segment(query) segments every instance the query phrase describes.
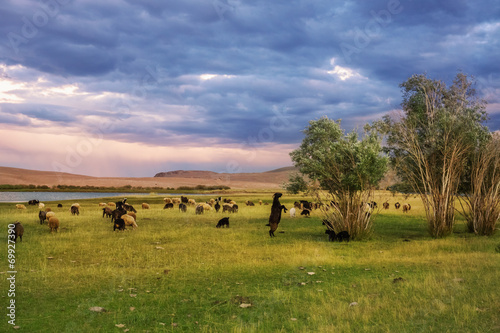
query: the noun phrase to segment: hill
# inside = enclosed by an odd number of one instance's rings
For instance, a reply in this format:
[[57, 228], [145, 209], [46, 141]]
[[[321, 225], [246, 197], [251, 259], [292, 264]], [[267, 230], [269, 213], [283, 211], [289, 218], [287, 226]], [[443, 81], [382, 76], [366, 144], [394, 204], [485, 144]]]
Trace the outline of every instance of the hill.
[[154, 186], [176, 188], [180, 186], [213, 185], [223, 185], [228, 186], [232, 189], [279, 189], [281, 184], [288, 180], [289, 173], [293, 171], [293, 167], [279, 169], [258, 173], [219, 173], [208, 171], [187, 171], [181, 170], [159, 173], [153, 177], [95, 177], [68, 173], [22, 169], [20, 168], [0, 167], [0, 184], [21, 185], [46, 185], [50, 187], [55, 185], [96, 186], [117, 187], [129, 185], [136, 187], [140, 186], [145, 187], [156, 187]]

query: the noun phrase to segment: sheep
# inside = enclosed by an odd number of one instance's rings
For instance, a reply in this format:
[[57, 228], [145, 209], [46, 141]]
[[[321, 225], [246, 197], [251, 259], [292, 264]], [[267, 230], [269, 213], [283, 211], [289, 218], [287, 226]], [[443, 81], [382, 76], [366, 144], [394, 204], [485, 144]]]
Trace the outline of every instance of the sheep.
[[172, 198], [172, 202], [173, 204], [177, 204], [181, 203], [181, 199], [179, 198]]
[[238, 211], [238, 207], [239, 208], [237, 204], [233, 204], [233, 206], [231, 208], [230, 212], [235, 213], [239, 212]]
[[188, 204], [194, 206], [196, 205], [196, 201], [193, 199], [188, 199]]
[[278, 227], [279, 222], [280, 224], [282, 210], [284, 206], [282, 206], [279, 200], [279, 199], [282, 195], [282, 193], [278, 193], [278, 192], [273, 195], [273, 202], [269, 219], [269, 224], [270, 228], [269, 233], [270, 237], [275, 237], [274, 232]]
[[62, 208], [64, 206], [60, 203], [58, 203], [57, 207], [60, 208]]
[[135, 219], [131, 216], [127, 214], [125, 214], [121, 216], [121, 220], [122, 218], [125, 223], [125, 226], [133, 226], [131, 227], [136, 228], [139, 226], [136, 223]]
[[296, 208], [294, 208], [296, 207], [292, 208], [288, 211], [290, 211], [290, 216], [291, 218], [295, 218], [296, 216]]
[[116, 204], [113, 202], [108, 202], [107, 205], [111, 207], [116, 207]]
[[304, 209], [301, 211], [301, 215], [303, 215], [307, 217], [310, 217], [310, 210], [306, 209]]
[[50, 207], [48, 207], [44, 210], [47, 212], [48, 212], [52, 211]]
[[248, 206], [255, 206], [253, 202], [252, 201], [248, 201], [248, 200], [244, 203]]
[[330, 235], [328, 237], [328, 241], [332, 242], [336, 240], [336, 235], [334, 231], [330, 229], [328, 229], [325, 231], [325, 235], [326, 234]]
[[389, 205], [390, 206], [388, 202], [384, 202], [383, 204], [383, 208], [385, 209], [389, 209]]
[[219, 211], [221, 206], [220, 207], [219, 201], [217, 201], [214, 206], [214, 207], [217, 213]]
[[74, 215], [79, 215], [79, 208], [76, 206], [71, 206], [71, 214]]
[[403, 207], [403, 213], [407, 213], [410, 209], [411, 211], [411, 207], [410, 204], [404, 204]]
[[165, 198], [163, 199], [165, 203], [165, 204], [172, 203], [172, 199], [170, 198]]
[[207, 211], [212, 210], [212, 209], [211, 205], [207, 203], [202, 203], [204, 204], [200, 204], [204, 207], [202, 208]]
[[106, 207], [107, 204], [103, 202], [102, 202], [97, 205], [100, 207]]
[[221, 219], [217, 222], [216, 228], [220, 228], [226, 226], [228, 229], [229, 227], [229, 217], [225, 217]]
[[26, 209], [26, 206], [23, 204], [16, 204], [16, 208], [19, 209]]
[[147, 203], [142, 203], [142, 209], [149, 209], [150, 207], [151, 206]]
[[80, 209], [80, 204], [78, 203], [74, 203], [70, 206], [73, 207], [78, 207], [76, 208]]
[[104, 207], [103, 209], [102, 207], [103, 213], [102, 217], [104, 218], [105, 216], [107, 217], [111, 217], [112, 215], [112, 211], [110, 207]]
[[180, 204], [179, 205], [179, 210], [182, 212], [187, 212], [187, 208], [186, 204], [182, 203]]
[[222, 212], [231, 211], [232, 211], [232, 205], [228, 203], [224, 203], [222, 206], [223, 208]]
[[228, 203], [232, 205], [236, 204], [236, 202], [232, 200], [231, 199]]
[[349, 242], [350, 238], [350, 236], [348, 232], [346, 231], [341, 231], [336, 235], [337, 241], [341, 242], [345, 240], [347, 242]]
[[128, 212], [125, 214], [133, 217], [135, 221], [137, 221], [137, 217], [135, 213], [130, 211], [131, 212]]
[[43, 224], [44, 222], [47, 218], [46, 214], [48, 213], [44, 211], [39, 211], [39, 215], [37, 216], [39, 216], [40, 224]]
[[39, 204], [39, 200], [33, 199], [34, 200], [29, 200], [28, 203], [28, 205], [37, 205]]
[[60, 223], [57, 217], [53, 216], [51, 217], [50, 217], [48, 221], [48, 225], [51, 231], [52, 234], [54, 230], [55, 231], [58, 232], [58, 230]]
[[38, 206], [39, 209], [41, 209], [45, 208], [45, 204], [43, 203], [39, 203]]
[[123, 219], [119, 218], [120, 219], [116, 219], [114, 223], [113, 230], [114, 232], [116, 229], [121, 230], [125, 230], [125, 221]]
[[204, 212], [203, 205], [199, 205], [197, 206], [196, 206], [195, 210], [195, 214], [200, 215], [198, 214], [203, 214]]
[[171, 203], [166, 203], [164, 207], [162, 208], [165, 209], [169, 209], [173, 208], [174, 204], [170, 202]]
[[263, 202], [261, 201], [263, 200], [259, 200], [259, 205], [262, 205]]
[[395, 208], [397, 209], [401, 208], [399, 207], [401, 206], [399, 202], [396, 202], [395, 204]]
[[17, 241], [18, 236], [20, 239], [21, 242], [24, 232], [24, 228], [21, 223], [22, 222], [16, 221], [14, 224], [14, 242], [18, 242]]
[[55, 212], [46, 212], [46, 217], [47, 221], [50, 217], [54, 217], [55, 216]]

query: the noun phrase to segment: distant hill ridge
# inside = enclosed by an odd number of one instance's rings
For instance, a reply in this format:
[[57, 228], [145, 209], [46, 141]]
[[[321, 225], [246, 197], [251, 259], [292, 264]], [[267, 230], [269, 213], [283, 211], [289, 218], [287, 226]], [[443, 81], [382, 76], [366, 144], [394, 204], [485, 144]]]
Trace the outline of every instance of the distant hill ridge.
[[[153, 177], [171, 177], [194, 178], [213, 178], [219, 175], [236, 175], [238, 174], [220, 173], [211, 171], [193, 170], [174, 170], [176, 171], [159, 172]], [[285, 167], [264, 172], [254, 173], [240, 173], [243, 174], [252, 174], [273, 173], [290, 172], [296, 170], [296, 168], [292, 166], [288, 167]]]

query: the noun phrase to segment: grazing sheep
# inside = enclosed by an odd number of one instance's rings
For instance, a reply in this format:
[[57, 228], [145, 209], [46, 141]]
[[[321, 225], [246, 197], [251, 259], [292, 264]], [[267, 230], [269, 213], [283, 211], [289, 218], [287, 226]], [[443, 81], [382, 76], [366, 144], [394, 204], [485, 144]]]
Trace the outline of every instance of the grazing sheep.
[[62, 208], [63, 206], [63, 205], [59, 203], [57, 206], [58, 208]]
[[130, 211], [129, 213], [128, 211], [126, 215], [132, 216], [136, 222], [137, 220], [137, 218], [136, 213]]
[[79, 215], [79, 208], [76, 206], [71, 206], [71, 214], [74, 215]]
[[229, 217], [225, 217], [221, 219], [217, 222], [216, 228], [220, 228], [226, 226], [228, 229], [229, 227]]
[[50, 217], [54, 217], [55, 216], [55, 212], [51, 211], [52, 212], [46, 212], [46, 217], [47, 221]]
[[390, 206], [388, 202], [384, 202], [383, 204], [383, 208], [385, 209], [389, 209], [389, 205]]
[[139, 226], [136, 223], [135, 219], [131, 216], [127, 214], [123, 214], [125, 215], [122, 215], [121, 219], [123, 219], [125, 223], [125, 226], [133, 226], [131, 227], [136, 228]]
[[180, 204], [179, 205], [179, 210], [182, 212], [187, 212], [187, 208], [186, 204], [182, 203]]
[[396, 202], [395, 204], [395, 208], [397, 209], [401, 208], [399, 207], [401, 206], [399, 202]]
[[212, 210], [212, 209], [211, 205], [207, 203], [202, 203], [204, 204], [200, 204], [204, 207], [202, 208], [207, 211]]
[[404, 204], [403, 207], [403, 213], [407, 213], [410, 209], [411, 211], [411, 207], [410, 204]]
[[289, 210], [290, 212], [290, 216], [291, 218], [295, 218], [296, 216], [296, 208], [294, 207]]
[[117, 230], [115, 229], [121, 230], [125, 230], [125, 221], [123, 219], [119, 218], [120, 219], [116, 219], [114, 223], [113, 231]]
[[222, 212], [231, 211], [232, 211], [232, 205], [228, 203], [223, 203], [222, 208], [223, 208]]
[[270, 237], [275, 237], [274, 232], [278, 227], [279, 222], [280, 224], [282, 210], [283, 208], [279, 200], [279, 199], [282, 195], [282, 193], [275, 193], [273, 196], [273, 202], [269, 219], [269, 224], [270, 228], [269, 233]]
[[39, 216], [40, 224], [43, 224], [44, 222], [47, 218], [46, 214], [48, 213], [44, 211], [39, 211]]
[[19, 209], [26, 209], [26, 206], [22, 204], [16, 204], [16, 208]]
[[190, 205], [194, 205], [192, 206], [196, 205], [196, 201], [193, 199], [188, 199], [188, 204]]
[[48, 207], [44, 210], [47, 212], [48, 212], [52, 211], [50, 207]]
[[203, 205], [200, 205], [196, 206], [195, 210], [195, 214], [200, 215], [198, 214], [203, 214], [204, 212], [204, 210]]
[[236, 204], [236, 202], [232, 200], [231, 199], [228, 203], [232, 205]]
[[261, 201], [263, 200], [259, 200], [259, 205], [262, 205], [263, 202]]
[[328, 237], [328, 241], [332, 242], [336, 240], [336, 235], [334, 231], [329, 229], [328, 228], [325, 232], [325, 234], [326, 234], [330, 235]]
[[301, 215], [303, 215], [307, 217], [310, 217], [310, 210], [306, 209], [305, 209], [301, 211]]
[[29, 200], [28, 203], [28, 205], [37, 205], [39, 204], [39, 200], [33, 199], [34, 200]]
[[239, 208], [237, 204], [233, 204], [231, 208], [230, 212], [235, 213], [239, 212], [238, 211], [238, 207]]
[[103, 202], [102, 202], [97, 205], [100, 207], [106, 207], [107, 204]]
[[165, 204], [172, 203], [172, 199], [170, 198], [165, 198], [163, 199], [165, 203]]
[[220, 207], [219, 201], [217, 201], [214, 206], [214, 207], [217, 213], [219, 211], [221, 206]]
[[102, 217], [104, 218], [105, 216], [108, 217], [112, 217], [112, 209], [109, 207], [104, 207], [103, 209], [102, 207], [103, 213]]
[[116, 207], [116, 204], [113, 202], [108, 202], [107, 205], [111, 207]]
[[60, 223], [58, 219], [54, 216], [51, 216], [48, 221], [48, 225], [51, 231], [51, 234], [54, 231], [58, 232], [58, 230]]
[[70, 206], [73, 207], [78, 207], [76, 208], [80, 209], [80, 204], [78, 203], [74, 203]]
[[162, 208], [165, 209], [169, 209], [173, 208], [174, 204], [170, 202], [171, 203], [166, 203], [164, 207]]
[[339, 242], [341, 242], [345, 240], [347, 242], [349, 242], [350, 238], [350, 236], [348, 232], [346, 231], [342, 231], [338, 233], [336, 237]]
[[179, 198], [172, 198], [172, 203], [175, 204], [179, 204], [181, 203], [181, 199]]
[[14, 223], [14, 242], [18, 242], [17, 241], [18, 236], [19, 237], [21, 242], [24, 232], [24, 228], [20, 222], [16, 221], [16, 223]]
[[147, 203], [142, 203], [142, 209], [150, 209], [150, 205]]
[[252, 201], [248, 201], [248, 200], [244, 203], [248, 206], [255, 206], [253, 202]]
[[39, 203], [38, 206], [39, 209], [43, 209], [45, 206], [45, 204], [43, 203]]

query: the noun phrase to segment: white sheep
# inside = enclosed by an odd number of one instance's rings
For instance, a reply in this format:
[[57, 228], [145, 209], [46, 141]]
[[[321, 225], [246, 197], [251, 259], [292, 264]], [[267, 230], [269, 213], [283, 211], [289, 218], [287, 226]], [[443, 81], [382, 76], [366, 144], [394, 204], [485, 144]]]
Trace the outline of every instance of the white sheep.
[[26, 206], [23, 204], [16, 204], [16, 208], [19, 209], [26, 209]]
[[103, 202], [102, 202], [98, 204], [100, 208], [101, 207], [106, 207], [107, 204]]
[[196, 201], [193, 199], [188, 199], [188, 204], [191, 205], [196, 205]]
[[45, 204], [43, 203], [39, 203], [38, 207], [39, 209], [43, 209], [45, 206]]
[[127, 214], [121, 216], [121, 219], [123, 219], [125, 223], [125, 226], [132, 226], [134, 228], [138, 227], [138, 226], [135, 221], [135, 219], [131, 216]]
[[163, 199], [165, 203], [165, 204], [172, 203], [172, 199], [170, 198], [165, 198]]
[[107, 205], [111, 207], [116, 207], [116, 203], [112, 202], [108, 202]]
[[55, 216], [55, 212], [51, 211], [50, 212], [46, 212], [46, 217], [47, 221], [50, 217], [54, 217]]
[[296, 216], [296, 210], [295, 208], [291, 208], [290, 211], [290, 216], [291, 218], [295, 218]]
[[204, 210], [207, 211], [211, 210], [213, 208], [207, 203], [203, 203], [202, 205]]
[[181, 199], [179, 198], [172, 198], [171, 201], [172, 199], [172, 203], [176, 204], [180, 204], [181, 203]]
[[78, 207], [76, 208], [80, 209], [80, 204], [78, 203], [74, 203], [70, 206], [73, 207]]

